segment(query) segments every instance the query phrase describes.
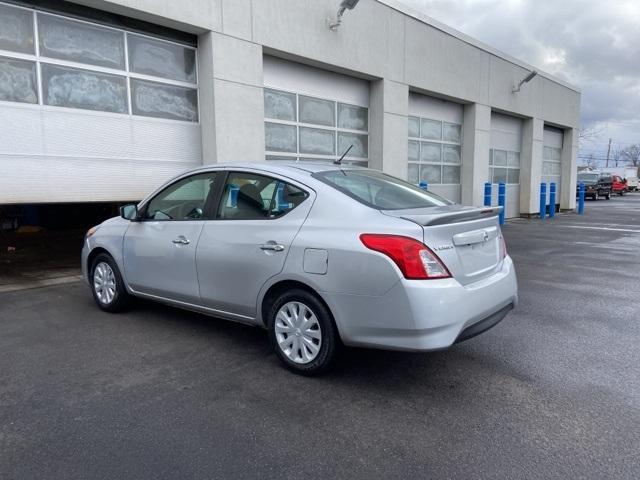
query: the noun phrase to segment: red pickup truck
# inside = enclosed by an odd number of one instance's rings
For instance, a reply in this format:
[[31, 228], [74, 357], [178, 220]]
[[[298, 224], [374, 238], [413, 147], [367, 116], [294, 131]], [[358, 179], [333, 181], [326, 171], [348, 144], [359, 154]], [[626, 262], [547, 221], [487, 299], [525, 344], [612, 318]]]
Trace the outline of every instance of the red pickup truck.
[[621, 196], [628, 191], [627, 184], [627, 180], [622, 178], [617, 175], [612, 175], [612, 193], [617, 194]]

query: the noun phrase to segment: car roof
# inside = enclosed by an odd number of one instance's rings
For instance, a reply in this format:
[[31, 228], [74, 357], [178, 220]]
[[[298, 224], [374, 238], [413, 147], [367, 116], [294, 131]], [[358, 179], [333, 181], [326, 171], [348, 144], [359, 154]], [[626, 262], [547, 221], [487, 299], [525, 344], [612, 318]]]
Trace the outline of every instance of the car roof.
[[355, 165], [345, 164], [338, 165], [324, 161], [313, 162], [309, 161], [291, 161], [269, 160], [271, 161], [253, 162], [232, 162], [209, 164], [192, 170], [192, 172], [203, 171], [207, 171], [213, 169], [222, 169], [247, 168], [284, 174], [289, 173], [295, 173], [300, 174], [301, 172], [314, 173], [347, 169], [350, 170], [369, 170], [368, 168]]

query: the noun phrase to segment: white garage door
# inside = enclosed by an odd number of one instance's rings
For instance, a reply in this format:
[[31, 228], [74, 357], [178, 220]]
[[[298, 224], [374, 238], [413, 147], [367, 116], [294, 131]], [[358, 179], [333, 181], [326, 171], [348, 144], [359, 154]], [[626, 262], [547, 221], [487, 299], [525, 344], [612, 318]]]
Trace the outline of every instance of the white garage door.
[[507, 218], [518, 217], [520, 213], [519, 199], [520, 195], [520, 156], [522, 141], [522, 121], [518, 118], [493, 112], [491, 116], [491, 127], [489, 179], [493, 184], [493, 205], [497, 205], [498, 183], [506, 183], [506, 203], [505, 214]]
[[190, 167], [201, 164], [201, 151], [195, 46], [32, 9], [13, 6], [0, 2], [0, 163], [0, 203], [77, 202], [138, 200], [170, 177]]
[[[541, 181], [549, 184], [552, 182], [556, 182], [556, 195], [555, 204], [560, 205], [560, 196], [561, 176], [562, 170], [561, 166], [563, 135], [563, 130], [549, 126], [545, 126], [543, 136], [543, 152], [542, 175]], [[550, 205], [550, 199], [549, 194], [551, 185], [547, 185], [547, 205]]]
[[268, 56], [264, 56], [265, 154], [267, 160], [297, 159], [320, 161], [332, 161], [340, 157], [350, 148], [343, 162], [367, 166], [368, 162], [369, 98], [369, 83], [363, 80]]
[[462, 105], [415, 93], [410, 93], [409, 99], [408, 140], [408, 181], [415, 184], [421, 181], [427, 182], [430, 190], [456, 203], [461, 203], [461, 162], [463, 109]]

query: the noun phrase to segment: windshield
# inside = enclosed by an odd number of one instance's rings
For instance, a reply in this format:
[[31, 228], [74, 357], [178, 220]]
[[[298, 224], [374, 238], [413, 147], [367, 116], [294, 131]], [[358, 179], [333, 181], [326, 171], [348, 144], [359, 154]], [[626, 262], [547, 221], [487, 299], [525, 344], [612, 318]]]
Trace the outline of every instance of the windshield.
[[599, 175], [595, 173], [583, 174], [585, 173], [581, 174], [578, 174], [577, 179], [578, 182], [588, 183], [590, 184], [594, 184], [598, 182]]
[[321, 172], [314, 174], [314, 177], [333, 187], [360, 202], [375, 209], [386, 210], [395, 210], [419, 208], [451, 205], [452, 202], [395, 177], [371, 170], [356, 170], [342, 169]]

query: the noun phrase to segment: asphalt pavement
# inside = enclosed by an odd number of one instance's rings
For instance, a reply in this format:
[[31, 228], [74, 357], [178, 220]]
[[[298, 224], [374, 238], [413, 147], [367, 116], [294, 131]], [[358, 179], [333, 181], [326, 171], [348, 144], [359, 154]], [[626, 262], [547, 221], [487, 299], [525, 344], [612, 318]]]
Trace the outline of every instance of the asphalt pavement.
[[503, 229], [519, 275], [520, 305], [503, 322], [485, 334], [441, 352], [414, 354], [357, 349], [346, 350], [334, 372], [319, 378], [305, 378], [286, 372], [268, 346], [265, 331], [142, 301], [126, 314], [111, 315], [97, 310], [87, 287], [80, 283], [0, 293], [0, 479], [54, 479], [385, 478], [594, 478], [638, 479], [640, 473], [640, 193], [607, 201], [587, 202], [586, 215], [564, 214], [552, 220], [514, 220]]

